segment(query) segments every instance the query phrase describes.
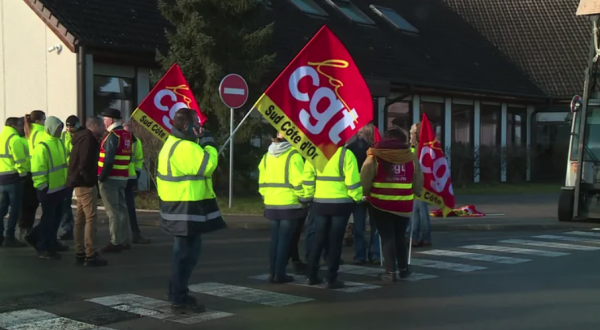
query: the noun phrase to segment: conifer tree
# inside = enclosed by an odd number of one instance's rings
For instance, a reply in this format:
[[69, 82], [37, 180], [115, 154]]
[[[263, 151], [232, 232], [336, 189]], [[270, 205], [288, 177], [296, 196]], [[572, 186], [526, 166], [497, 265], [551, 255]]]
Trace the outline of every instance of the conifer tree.
[[[244, 108], [249, 109], [263, 91], [265, 86], [260, 84], [264, 74], [275, 58], [275, 54], [270, 53], [273, 28], [273, 23], [269, 20], [267, 10], [270, 3], [266, 0], [158, 0], [160, 12], [173, 26], [167, 29], [166, 34], [170, 47], [167, 53], [157, 52], [157, 59], [165, 71], [175, 62], [180, 66], [201, 108], [208, 117], [207, 128], [212, 131], [216, 138], [223, 140], [229, 135], [229, 110], [222, 102], [218, 93], [218, 86], [222, 78], [230, 73], [237, 73], [243, 76], [248, 83], [251, 93]], [[236, 140], [247, 140], [262, 124], [260, 119], [246, 121], [236, 134]], [[246, 112], [236, 111], [240, 116]], [[242, 118], [238, 116], [235, 124]]]

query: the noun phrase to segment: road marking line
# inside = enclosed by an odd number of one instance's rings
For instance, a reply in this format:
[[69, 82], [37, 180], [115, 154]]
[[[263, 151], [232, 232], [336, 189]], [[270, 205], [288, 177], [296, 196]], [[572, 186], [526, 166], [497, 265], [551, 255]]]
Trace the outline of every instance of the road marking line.
[[[355, 293], [367, 290], [377, 289], [381, 288], [380, 286], [348, 281], [344, 281], [346, 287], [339, 289], [334, 289], [331, 291], [335, 291], [349, 293]], [[295, 280], [295, 281], [287, 284], [305, 287], [321, 289], [325, 289], [324, 285], [314, 285], [312, 286], [299, 281], [300, 280]], [[267, 281], [269, 277], [269, 274], [264, 274], [260, 275], [254, 276], [249, 277], [249, 278], [258, 280]]]
[[505, 214], [497, 213], [486, 213], [485, 216], [505, 216]]
[[411, 265], [422, 267], [439, 269], [443, 269], [455, 271], [460, 272], [469, 272], [486, 269], [487, 267], [469, 265], [465, 264], [456, 263], [425, 259], [411, 258]]
[[540, 235], [536, 236], [533, 236], [533, 238], [564, 241], [575, 242], [594, 244], [600, 244], [600, 240], [595, 240], [590, 238], [584, 237], [570, 237], [566, 236], [550, 235]]
[[209, 282], [189, 285], [189, 290], [193, 292], [242, 301], [276, 307], [292, 305], [298, 303], [313, 301], [313, 299], [309, 298], [262, 290], [246, 287]]
[[95, 325], [82, 322], [59, 316], [45, 311], [34, 309], [27, 309], [12, 312], [0, 313], [0, 328], [8, 330], [30, 330], [41, 329], [48, 330], [52, 329], [71, 330], [82, 330], [87, 329], [92, 330], [115, 330], [107, 327], [100, 327]]
[[568, 232], [562, 233], [568, 235], [572, 235], [583, 236], [600, 238], [600, 233], [585, 232], [579, 231], [571, 231], [573, 232]]
[[515, 239], [509, 239], [505, 240], [498, 241], [501, 243], [505, 243], [525, 245], [543, 247], [562, 249], [572, 250], [593, 251], [600, 250], [600, 247], [594, 247], [578, 245], [561, 243], [547, 242], [527, 240]]
[[245, 95], [245, 90], [241, 88], [229, 88], [225, 87], [224, 90], [224, 94], [242, 95]]
[[217, 311], [208, 310], [203, 313], [199, 313], [191, 316], [187, 315], [174, 315], [171, 311], [169, 302], [152, 298], [131, 294], [116, 295], [101, 297], [85, 300], [87, 301], [109, 307], [117, 310], [152, 318], [186, 324], [193, 324], [201, 322], [235, 315], [230, 313]]
[[506, 264], [516, 264], [531, 261], [530, 259], [515, 258], [492, 255], [474, 253], [457, 251], [441, 250], [430, 250], [418, 252], [427, 255], [442, 256], [453, 257], [465, 259], [497, 263]]
[[480, 245], [466, 245], [459, 248], [479, 250], [510, 253], [540, 256], [547, 257], [557, 257], [569, 255], [570, 253], [550, 251], [520, 248], [502, 246]]
[[[376, 277], [383, 273], [383, 270], [379, 268], [368, 267], [364, 266], [348, 265], [339, 265], [339, 272], [349, 274], [367, 276]], [[408, 278], [399, 280], [405, 281], [414, 282], [427, 279], [437, 278], [438, 276], [419, 273], [412, 273]]]

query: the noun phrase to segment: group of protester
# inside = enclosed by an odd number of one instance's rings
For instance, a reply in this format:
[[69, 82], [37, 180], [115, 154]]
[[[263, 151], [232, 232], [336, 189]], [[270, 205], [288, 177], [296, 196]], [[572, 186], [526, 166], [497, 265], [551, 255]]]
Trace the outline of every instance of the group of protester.
[[[122, 126], [120, 110], [106, 108], [99, 117], [93, 116], [88, 118], [84, 128], [76, 116], [69, 116], [64, 123], [56, 116], [47, 116], [42, 110], [36, 110], [21, 118], [13, 117], [7, 119], [0, 138], [0, 217], [8, 216], [7, 227], [4, 231], [4, 222], [0, 220], [0, 245], [7, 247], [24, 247], [31, 244], [42, 259], [61, 259], [60, 253], [70, 248], [59, 241], [75, 240], [76, 264], [91, 267], [107, 265], [107, 261], [101, 257], [96, 249], [98, 194], [99, 189], [109, 220], [111, 241], [100, 252], [113, 253], [131, 249], [131, 243], [145, 244], [151, 242], [141, 236], [135, 212], [134, 192], [143, 163], [143, 154], [141, 142], [131, 131], [130, 125]], [[41, 204], [41, 214], [40, 222], [35, 224], [36, 211]], [[72, 204], [73, 194], [76, 200], [76, 211], [73, 217]], [[15, 234], [19, 224], [19, 236]], [[64, 233], [58, 233], [60, 226]]]
[[[353, 230], [355, 247], [353, 264], [380, 263], [378, 236], [381, 240], [386, 272], [379, 277], [385, 281], [394, 282], [398, 280], [397, 270], [401, 279], [411, 275], [407, 261], [408, 257], [407, 231], [412, 232], [408, 225], [413, 214], [419, 217], [413, 220], [414, 246], [427, 246], [431, 244], [427, 204], [416, 200], [413, 196], [422, 194], [423, 174], [414, 149], [418, 144], [417, 137], [420, 125], [416, 124], [411, 129], [411, 136], [401, 128], [395, 127], [385, 132], [382, 141], [374, 142], [374, 127], [371, 123], [360, 130], [355, 140], [337, 150], [322, 171], [314, 168], [313, 163], [305, 162], [303, 158], [281, 134], [277, 135], [259, 164], [259, 191], [264, 201], [264, 217], [270, 220], [271, 228], [270, 259], [270, 282], [275, 283], [287, 283], [295, 280], [286, 270], [288, 259], [292, 260], [296, 275], [306, 275], [308, 284], [313, 285], [325, 282], [328, 288], [335, 289], [343, 287], [344, 283], [337, 279], [345, 233], [350, 216], [354, 218]], [[298, 253], [298, 243], [304, 227], [307, 265], [300, 261]], [[328, 269], [325, 281], [318, 276], [321, 257], [325, 259]], [[368, 245], [365, 236], [367, 212], [370, 219], [371, 233]]]

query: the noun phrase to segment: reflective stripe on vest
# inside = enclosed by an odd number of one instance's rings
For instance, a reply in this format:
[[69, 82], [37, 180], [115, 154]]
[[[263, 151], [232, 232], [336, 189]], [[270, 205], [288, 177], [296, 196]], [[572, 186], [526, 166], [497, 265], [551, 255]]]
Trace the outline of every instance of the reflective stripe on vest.
[[[286, 159], [285, 165], [284, 176], [284, 183], [279, 183], [267, 182], [259, 184], [259, 188], [285, 188], [297, 190], [301, 190], [303, 189], [302, 185], [298, 186], [294, 186], [290, 183], [289, 176], [290, 175], [289, 168], [292, 156], [298, 153], [296, 150], [292, 150], [288, 155]], [[265, 205], [265, 209], [298, 209], [302, 207], [302, 204], [282, 205]], [[265, 155], [264, 164], [264, 169], [267, 170], [267, 163], [268, 155]]]
[[183, 140], [179, 140], [174, 143], [169, 151], [167, 165], [167, 172], [165, 175], [158, 173], [157, 177], [164, 181], [174, 182], [193, 181], [198, 181], [205, 180], [210, 178], [204, 176], [204, 172], [205, 172], [208, 165], [210, 155], [204, 150], [204, 156], [200, 167], [196, 175], [176, 176], [172, 175], [171, 163], [171, 159], [173, 155], [176, 148]]
[[[369, 200], [374, 207], [387, 211], [403, 213], [410, 213], [413, 209], [413, 202], [414, 196], [412, 188], [412, 184], [414, 175], [414, 163], [410, 162], [405, 164], [397, 165], [392, 165], [394, 172], [390, 174], [386, 173], [386, 168], [376, 158], [377, 168], [377, 172], [370, 194]], [[400, 181], [404, 183], [396, 183]]]
[[[47, 175], [48, 179], [48, 187], [51, 187], [50, 181], [52, 177], [50, 174], [58, 171], [67, 168], [67, 163], [55, 167], [54, 164], [49, 146], [44, 142], [40, 142], [39, 144], [45, 147], [48, 155], [49, 162], [47, 171], [37, 172], [32, 173], [32, 176], [38, 176]], [[47, 191], [48, 194], [56, 192], [66, 188], [65, 184], [63, 184], [52, 188]], [[64, 143], [59, 139], [60, 142], [63, 148], [65, 159], [66, 161], [66, 152], [64, 147]]]
[[[129, 165], [132, 158], [131, 154], [127, 155], [124, 151], [128, 150], [131, 152], [132, 145], [132, 141], [130, 133], [122, 129], [115, 129], [105, 137], [101, 144], [98, 163], [98, 175], [100, 175], [103, 169], [104, 165], [105, 152], [104, 147], [106, 140], [111, 134], [115, 134], [119, 138], [119, 143], [114, 158], [113, 166], [110, 173], [108, 174], [108, 178], [119, 180], [129, 180]], [[127, 135], [129, 136], [129, 150], [126, 146], [124, 141]]]
[[[12, 167], [12, 170], [2, 171], [0, 171], [0, 176], [14, 175], [15, 174], [19, 172], [16, 170], [14, 165], [18, 163], [22, 163], [26, 161], [28, 159], [21, 159], [15, 162], [14, 159], [13, 155], [9, 153], [10, 146], [10, 142], [13, 138], [17, 136], [16, 134], [10, 134], [5, 142], [4, 153], [0, 154], [0, 158], [5, 158], [10, 160], [9, 163], [9, 167]], [[26, 175], [24, 172], [22, 176]]]

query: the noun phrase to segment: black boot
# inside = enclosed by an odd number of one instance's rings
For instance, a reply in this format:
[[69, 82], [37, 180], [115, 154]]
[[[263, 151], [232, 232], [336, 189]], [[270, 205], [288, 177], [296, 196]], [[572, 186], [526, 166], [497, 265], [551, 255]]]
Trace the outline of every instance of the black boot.
[[75, 260], [76, 258], [76, 265], [80, 266], [84, 265], [86, 256], [85, 253], [76, 253]]
[[398, 279], [395, 273], [391, 273], [387, 272], [383, 274], [382, 274], [379, 276], [380, 280], [384, 281], [385, 282], [397, 282]]
[[87, 267], [100, 267], [107, 266], [107, 260], [101, 258], [98, 254], [94, 254], [93, 256], [85, 258], [84, 266]]
[[191, 296], [187, 296], [184, 302], [178, 303], [171, 303], [171, 311], [176, 314], [201, 313], [206, 311], [205, 305], [198, 304], [195, 298]]

